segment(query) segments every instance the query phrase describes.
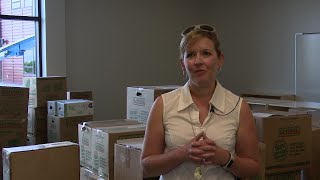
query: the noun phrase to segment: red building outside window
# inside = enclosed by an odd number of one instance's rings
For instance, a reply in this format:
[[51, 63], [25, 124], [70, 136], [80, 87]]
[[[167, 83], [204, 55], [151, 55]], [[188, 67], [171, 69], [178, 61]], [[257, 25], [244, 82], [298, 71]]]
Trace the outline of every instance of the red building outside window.
[[22, 84], [23, 77], [28, 76], [39, 76], [40, 53], [39, 49], [40, 19], [39, 12], [40, 0], [0, 0], [0, 9], [1, 13], [0, 18], [0, 84]]

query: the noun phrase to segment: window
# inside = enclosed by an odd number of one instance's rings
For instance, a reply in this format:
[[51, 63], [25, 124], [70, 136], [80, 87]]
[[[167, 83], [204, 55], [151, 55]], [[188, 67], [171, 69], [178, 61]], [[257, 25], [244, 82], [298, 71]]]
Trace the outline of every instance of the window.
[[21, 0], [12, 0], [11, 4], [11, 8], [12, 10], [15, 9], [21, 8]]
[[41, 76], [41, 54], [40, 45], [41, 39], [40, 35], [41, 33], [40, 0], [0, 0], [0, 76], [0, 85], [14, 84], [21, 85], [24, 77], [37, 76]]

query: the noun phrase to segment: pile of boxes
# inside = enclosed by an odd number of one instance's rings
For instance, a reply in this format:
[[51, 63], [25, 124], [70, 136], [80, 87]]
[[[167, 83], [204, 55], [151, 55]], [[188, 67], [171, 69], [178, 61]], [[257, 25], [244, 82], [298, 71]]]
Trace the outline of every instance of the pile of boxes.
[[282, 179], [286, 178], [293, 179], [298, 179], [302, 178], [311, 179], [320, 179], [320, 173], [319, 171], [320, 167], [320, 148], [319, 144], [314, 142], [320, 137], [320, 103], [310, 102], [304, 102], [289, 100], [258, 98], [246, 98], [254, 113], [255, 118], [257, 121], [257, 128], [259, 135], [259, 140], [266, 142], [267, 149], [266, 174], [266, 179]]
[[94, 109], [92, 100], [80, 99], [71, 99], [69, 100], [62, 100], [48, 101], [48, 117], [47, 115], [48, 142], [71, 141], [77, 143], [78, 141], [78, 136], [77, 127], [79, 123], [91, 121], [93, 120]]
[[[119, 119], [117, 120], [95, 121], [84, 123], [78, 125], [79, 140], [80, 152], [80, 164], [83, 166], [82, 171], [90, 171], [91, 174], [99, 176], [105, 179], [114, 179], [114, 145], [118, 140], [123, 139], [130, 139], [139, 137], [143, 137], [145, 132], [145, 125], [135, 120]], [[82, 174], [88, 174], [87, 172]]]
[[[0, 115], [1, 147], [6, 147], [3, 152], [4, 162], [4, 177], [11, 180], [15, 179], [40, 177], [44, 179], [58, 179], [109, 180], [144, 179], [140, 161], [146, 124], [150, 110], [156, 98], [162, 94], [176, 89], [181, 86], [151, 86], [127, 87], [127, 106], [126, 119], [119, 119], [100, 121], [93, 121], [93, 106], [92, 95], [91, 91], [79, 92], [66, 92], [66, 77], [47, 77], [45, 78], [25, 78], [24, 83], [27, 88], [21, 87], [0, 87], [0, 101], [5, 103], [0, 104]], [[262, 167], [257, 178], [264, 179], [301, 179], [303, 171], [306, 176], [310, 175], [315, 179], [319, 178], [320, 161], [319, 156], [320, 146], [311, 141], [320, 138], [320, 114], [318, 110], [307, 108], [303, 109], [291, 106], [270, 104], [266, 105], [255, 100], [254, 104], [264, 108], [254, 109], [253, 113], [258, 133], [259, 143], [260, 160]], [[27, 131], [29, 141], [35, 144], [50, 142], [56, 142], [25, 147]], [[35, 163], [26, 168], [24, 162], [29, 162], [31, 158]], [[68, 165], [61, 166], [60, 163], [68, 163]], [[32, 171], [33, 168], [44, 170]], [[294, 103], [289, 101], [286, 105]]]
[[47, 143], [47, 101], [55, 100], [66, 99], [67, 95], [67, 88], [66, 77], [24, 77], [23, 81], [23, 85], [29, 88], [29, 94], [28, 117], [28, 144], [32, 145], [33, 144]]
[[[29, 88], [17, 87], [5, 87], [1, 86], [0, 89], [0, 145], [0, 149], [6, 147], [10, 147], [21, 146], [26, 145], [27, 129], [28, 106], [29, 92]], [[2, 169], [2, 155], [0, 158], [0, 168]], [[2, 171], [1, 169], [0, 176], [2, 179]]]
[[272, 177], [277, 176], [277, 177], [285, 175], [288, 176], [289, 172], [293, 172], [300, 171], [304, 169], [309, 167], [311, 162], [311, 116], [307, 114], [294, 114], [286, 112], [276, 111], [253, 113], [255, 119], [257, 128], [258, 136], [259, 141], [266, 144], [266, 159], [265, 163], [266, 179], [272, 179]]
[[[80, 155], [81, 173], [81, 180], [98, 179], [98, 178], [119, 180], [132, 179], [143, 179], [142, 171], [140, 163], [140, 156], [146, 124], [150, 109], [156, 98], [162, 94], [174, 90], [180, 86], [141, 86], [139, 87], [127, 87], [127, 114], [126, 119], [87, 122], [78, 125]], [[137, 141], [139, 147], [133, 147], [128, 144], [124, 145], [125, 142], [134, 142]], [[127, 154], [120, 153], [125, 150]], [[158, 177], [154, 179], [160, 179]]]
[[[22, 142], [14, 141], [17, 148], [10, 146], [4, 146], [3, 155], [5, 158], [5, 165], [3, 169], [5, 173], [3, 177], [7, 180], [26, 179], [71, 179], [92, 180], [125, 179], [124, 175], [129, 179], [136, 178], [143, 179], [140, 163], [140, 156], [148, 115], [154, 100], [163, 93], [171, 91], [180, 86], [158, 86], [128, 87], [127, 92], [127, 119], [120, 119], [100, 121], [93, 121], [93, 107], [92, 94], [90, 91], [84, 92], [66, 92], [66, 77], [52, 77], [36, 78], [24, 78], [24, 87], [18, 90], [24, 90], [24, 104], [20, 105], [26, 109], [17, 112], [24, 112], [24, 117], [15, 113], [16, 120], [20, 118], [19, 132]], [[127, 160], [137, 165], [131, 165], [131, 172], [136, 172], [134, 177], [128, 174], [120, 173], [118, 168], [128, 163]], [[131, 142], [136, 139], [139, 140], [139, 147], [129, 146], [129, 144], [124, 147], [122, 143]], [[118, 155], [124, 148], [129, 148], [126, 152], [138, 150], [136, 154]], [[1, 106], [0, 111], [7, 111], [9, 106]], [[2, 117], [6, 119], [11, 117], [6, 117], [0, 113], [1, 125], [3, 125]], [[31, 162], [31, 158], [33, 163], [26, 168], [25, 162]], [[16, 101], [12, 107], [16, 111], [18, 107]], [[28, 142], [29, 146], [23, 146], [26, 145], [26, 137], [28, 137]], [[13, 125], [15, 123], [8, 123], [8, 127]], [[30, 170], [32, 169], [38, 169], [38, 171]], [[124, 163], [121, 165], [117, 163]]]

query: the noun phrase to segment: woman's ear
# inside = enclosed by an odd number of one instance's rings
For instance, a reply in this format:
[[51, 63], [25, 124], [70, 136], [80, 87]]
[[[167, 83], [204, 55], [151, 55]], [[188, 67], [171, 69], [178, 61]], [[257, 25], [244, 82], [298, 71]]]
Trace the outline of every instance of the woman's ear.
[[182, 59], [178, 60], [180, 61], [181, 71], [182, 69], [182, 75], [185, 77], [187, 77], [187, 74], [185, 66]]
[[183, 72], [185, 72], [185, 66], [183, 62], [183, 59], [179, 59], [180, 65]]
[[224, 55], [225, 54], [221, 53], [220, 57], [219, 60], [220, 58], [219, 65], [219, 66], [220, 71], [224, 63]]

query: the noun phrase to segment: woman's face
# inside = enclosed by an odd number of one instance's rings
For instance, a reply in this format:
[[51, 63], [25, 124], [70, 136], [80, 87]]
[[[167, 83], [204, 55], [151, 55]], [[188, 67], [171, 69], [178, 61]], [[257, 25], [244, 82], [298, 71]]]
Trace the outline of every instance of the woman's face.
[[222, 54], [218, 56], [213, 43], [210, 39], [206, 37], [202, 37], [191, 44], [190, 43], [183, 55], [183, 60], [181, 61], [181, 65], [183, 69], [188, 75], [191, 84], [198, 86], [209, 86], [215, 83], [216, 75], [218, 71], [222, 66], [224, 58]]

